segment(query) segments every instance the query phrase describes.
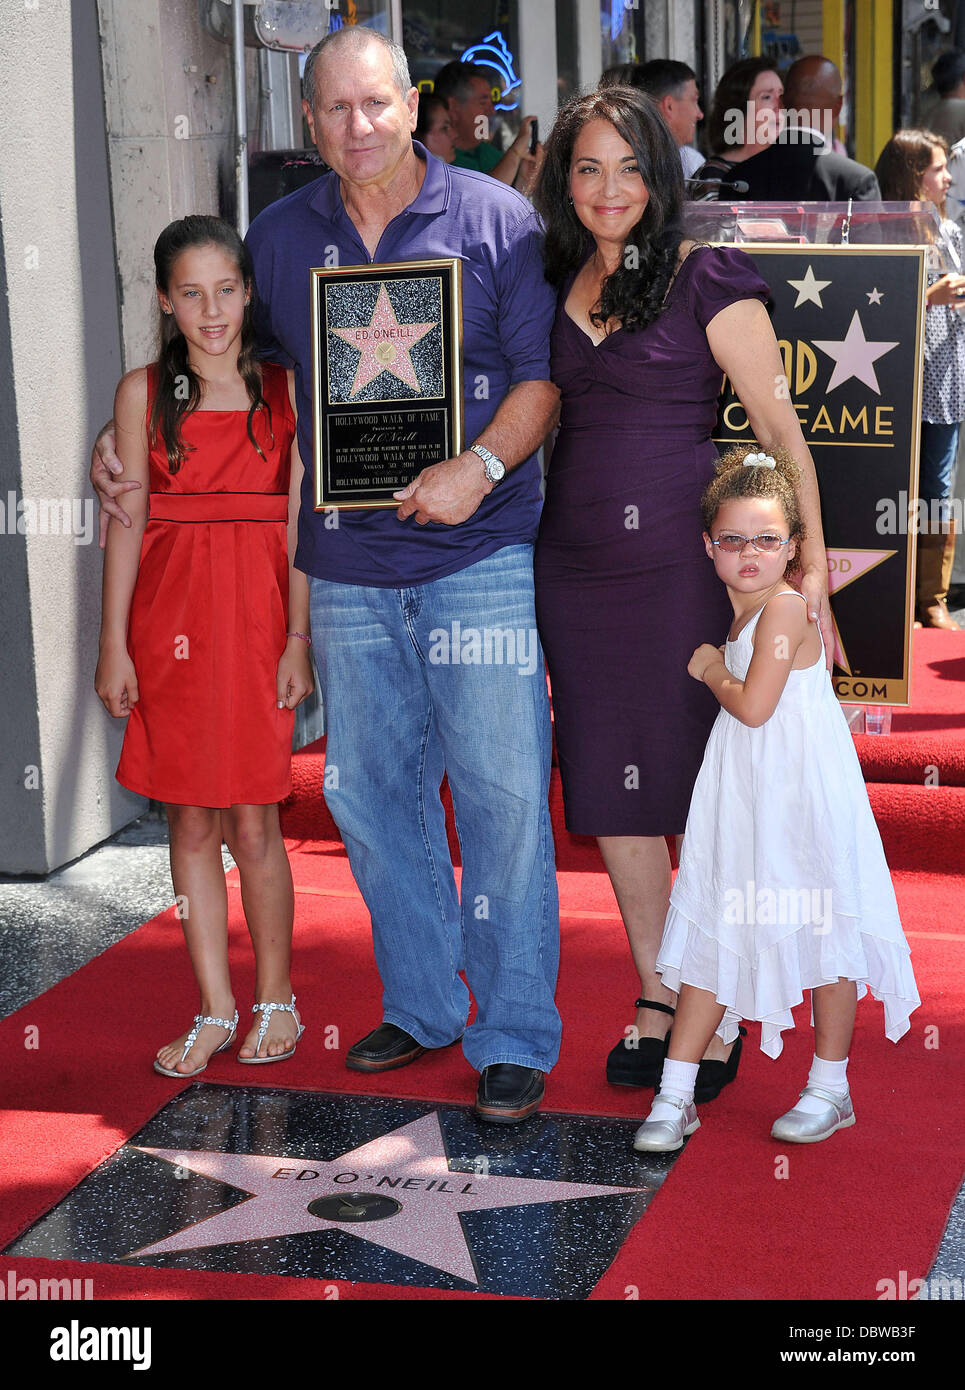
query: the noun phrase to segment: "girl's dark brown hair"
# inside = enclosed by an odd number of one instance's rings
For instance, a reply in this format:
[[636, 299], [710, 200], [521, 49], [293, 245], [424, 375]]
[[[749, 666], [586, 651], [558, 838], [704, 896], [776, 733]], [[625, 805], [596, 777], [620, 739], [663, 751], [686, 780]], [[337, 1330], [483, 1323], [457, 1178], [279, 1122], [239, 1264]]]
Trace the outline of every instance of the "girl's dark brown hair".
[[[793, 573], [801, 568], [801, 544], [807, 537], [800, 515], [796, 489], [800, 479], [800, 469], [786, 449], [775, 447], [765, 450], [752, 443], [733, 446], [718, 460], [714, 477], [705, 490], [701, 500], [701, 513], [705, 531], [710, 534], [719, 508], [727, 501], [741, 499], [776, 499], [781, 506], [789, 529], [789, 539], [796, 541], [794, 556], [788, 562], [786, 573]], [[764, 465], [746, 465], [747, 455], [765, 452], [775, 460], [775, 469]]]
[[750, 93], [758, 76], [765, 72], [773, 72], [779, 76], [779, 70], [774, 60], [766, 57], [753, 57], [739, 60], [726, 70], [716, 88], [707, 127], [707, 144], [712, 155], [726, 155], [727, 146], [725, 136], [729, 118], [733, 119], [732, 113], [740, 112], [746, 125]]
[[577, 216], [569, 191], [573, 148], [582, 128], [596, 118], [608, 122], [632, 149], [639, 174], [650, 196], [640, 220], [627, 236], [627, 251], [618, 268], [603, 281], [599, 310], [589, 316], [601, 328], [613, 317], [627, 330], [644, 329], [659, 316], [676, 269], [680, 244], [685, 237], [683, 173], [678, 148], [655, 102], [641, 90], [625, 86], [612, 86], [570, 100], [560, 111], [546, 142], [546, 155], [532, 199], [546, 226], [544, 253], [546, 279], [558, 289], [571, 271], [579, 269], [593, 245], [592, 237]]
[[[255, 411], [265, 409], [271, 434], [271, 412], [263, 396], [261, 374], [254, 355], [253, 307], [255, 290], [251, 255], [235, 229], [222, 219], [205, 215], [190, 215], [169, 224], [159, 236], [154, 249], [156, 287], [168, 297], [173, 265], [185, 250], [209, 246], [220, 248], [235, 262], [248, 296], [242, 323], [238, 370], [244, 381], [251, 404], [247, 415], [247, 430], [250, 441], [262, 459], [264, 454], [254, 435], [252, 425]], [[157, 365], [157, 380], [148, 423], [149, 444], [154, 448], [159, 437], [163, 441], [171, 474], [179, 471], [191, 447], [185, 444], [181, 431], [182, 420], [199, 408], [203, 396], [202, 383], [189, 362], [187, 343], [172, 314], [162, 312], [159, 305], [159, 349]]]
[[[922, 201], [921, 185], [923, 176], [932, 165], [935, 151], [940, 150], [947, 156], [950, 148], [941, 136], [923, 129], [904, 129], [898, 131], [885, 145], [874, 168], [884, 201]], [[946, 210], [944, 199], [938, 210], [944, 218]]]

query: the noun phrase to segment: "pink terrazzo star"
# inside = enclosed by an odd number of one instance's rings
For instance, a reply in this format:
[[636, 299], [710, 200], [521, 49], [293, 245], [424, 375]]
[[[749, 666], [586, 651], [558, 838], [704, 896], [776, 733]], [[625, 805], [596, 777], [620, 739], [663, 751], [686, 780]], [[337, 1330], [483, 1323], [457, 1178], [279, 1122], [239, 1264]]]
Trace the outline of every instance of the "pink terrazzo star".
[[[138, 1151], [250, 1192], [252, 1198], [134, 1252], [128, 1258], [308, 1232], [338, 1229], [474, 1284], [478, 1282], [459, 1212], [622, 1195], [647, 1190], [480, 1174], [449, 1169], [437, 1113], [399, 1127], [332, 1160], [305, 1161], [257, 1155], [147, 1148]], [[308, 1205], [329, 1194], [357, 1200], [361, 1193], [391, 1197], [403, 1209], [383, 1219], [360, 1223], [322, 1219], [307, 1211]]]
[[333, 333], [359, 352], [360, 356], [350, 396], [354, 397], [371, 381], [383, 371], [389, 371], [419, 393], [420, 389], [409, 351], [436, 325], [436, 321], [420, 323], [399, 323], [383, 282], [380, 286], [376, 307], [370, 324], [330, 329]]

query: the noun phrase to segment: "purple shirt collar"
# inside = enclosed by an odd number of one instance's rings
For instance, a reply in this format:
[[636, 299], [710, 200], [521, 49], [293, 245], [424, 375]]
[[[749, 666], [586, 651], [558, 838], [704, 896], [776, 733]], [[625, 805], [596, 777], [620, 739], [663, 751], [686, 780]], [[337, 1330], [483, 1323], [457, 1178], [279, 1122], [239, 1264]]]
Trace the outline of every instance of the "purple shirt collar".
[[[413, 139], [412, 144], [417, 157], [426, 163], [425, 177], [418, 193], [406, 210], [411, 213], [432, 214], [443, 212], [448, 208], [451, 185], [450, 166], [430, 153], [419, 141]], [[341, 196], [339, 176], [332, 171], [332, 177], [322, 176], [317, 182], [317, 187], [309, 201], [309, 206], [323, 217], [333, 220], [339, 215], [347, 216]]]

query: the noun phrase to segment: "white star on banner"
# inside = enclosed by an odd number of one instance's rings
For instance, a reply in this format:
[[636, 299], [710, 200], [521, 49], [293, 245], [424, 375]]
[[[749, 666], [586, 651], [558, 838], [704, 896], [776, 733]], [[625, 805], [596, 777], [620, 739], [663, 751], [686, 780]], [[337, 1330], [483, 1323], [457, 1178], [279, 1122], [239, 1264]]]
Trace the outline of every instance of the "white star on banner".
[[815, 346], [834, 360], [835, 366], [826, 390], [830, 392], [855, 376], [876, 393], [881, 394], [873, 364], [878, 359], [899, 345], [898, 341], [870, 341], [866, 338], [856, 309], [844, 340], [813, 340]]
[[786, 282], [798, 291], [797, 298], [793, 307], [796, 308], [807, 302], [812, 302], [822, 309], [821, 291], [833, 283], [829, 280], [817, 280], [814, 275], [813, 267], [809, 264], [806, 274], [802, 280], [790, 280]]
[[870, 304], [880, 305], [883, 298], [883, 293], [876, 287], [870, 292], [866, 292]]

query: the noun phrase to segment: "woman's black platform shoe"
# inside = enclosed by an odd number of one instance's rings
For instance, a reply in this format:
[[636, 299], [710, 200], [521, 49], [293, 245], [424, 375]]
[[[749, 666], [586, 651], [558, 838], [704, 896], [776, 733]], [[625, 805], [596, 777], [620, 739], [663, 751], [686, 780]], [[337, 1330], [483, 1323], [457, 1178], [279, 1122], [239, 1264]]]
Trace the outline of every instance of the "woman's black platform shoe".
[[739, 1035], [732, 1046], [730, 1055], [726, 1061], [710, 1061], [704, 1060], [700, 1062], [695, 1084], [694, 1099], [695, 1103], [702, 1103], [716, 1098], [723, 1086], [732, 1081], [737, 1073], [742, 1047], [742, 1039], [747, 1036], [747, 1031], [742, 1025], [739, 1029]]
[[[659, 1083], [668, 1045], [669, 1031], [664, 1039], [623, 1037], [608, 1055], [606, 1062], [606, 1078], [612, 1084], [629, 1086], [656, 1087]], [[635, 1008], [645, 1007], [661, 1011], [673, 1017], [676, 1010], [668, 1005], [640, 998], [635, 1001]]]

